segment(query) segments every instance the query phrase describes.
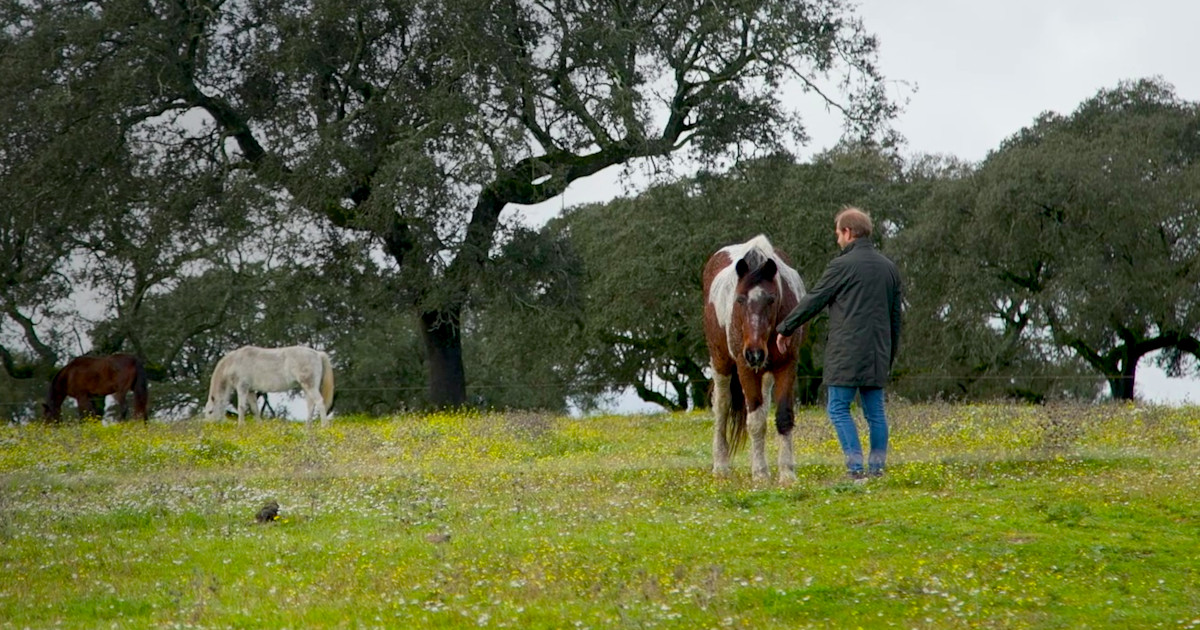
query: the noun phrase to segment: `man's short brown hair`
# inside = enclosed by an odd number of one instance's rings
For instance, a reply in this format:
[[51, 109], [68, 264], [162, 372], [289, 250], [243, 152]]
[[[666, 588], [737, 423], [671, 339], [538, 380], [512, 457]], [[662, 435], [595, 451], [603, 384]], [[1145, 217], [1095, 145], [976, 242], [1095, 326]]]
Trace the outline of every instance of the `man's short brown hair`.
[[873, 224], [869, 215], [857, 207], [847, 206], [842, 209], [835, 218], [835, 228], [839, 230], [842, 229], [849, 229], [854, 238], [862, 238], [871, 236], [873, 229]]

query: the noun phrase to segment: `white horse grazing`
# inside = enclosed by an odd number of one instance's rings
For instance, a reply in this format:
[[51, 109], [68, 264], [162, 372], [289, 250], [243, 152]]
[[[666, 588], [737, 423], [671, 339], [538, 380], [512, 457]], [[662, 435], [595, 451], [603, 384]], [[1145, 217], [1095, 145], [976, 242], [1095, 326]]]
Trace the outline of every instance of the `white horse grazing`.
[[[333, 370], [327, 353], [303, 346], [293, 346], [281, 348], [267, 348], [244, 346], [228, 353], [219, 361], [213, 373], [205, 413], [211, 420], [222, 416], [232, 393], [237, 392], [238, 423], [242, 425], [246, 407], [257, 407], [255, 393], [286, 392], [298, 387], [303, 390], [308, 406], [307, 427], [315, 416], [320, 418], [323, 427], [329, 424], [329, 412], [334, 393]], [[257, 409], [252, 409], [259, 416]]]

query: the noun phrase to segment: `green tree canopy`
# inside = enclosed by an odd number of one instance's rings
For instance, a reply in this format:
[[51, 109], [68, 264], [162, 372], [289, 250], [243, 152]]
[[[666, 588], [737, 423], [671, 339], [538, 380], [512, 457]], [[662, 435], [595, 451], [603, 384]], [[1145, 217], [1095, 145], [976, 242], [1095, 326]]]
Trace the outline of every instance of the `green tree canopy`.
[[[181, 149], [204, 156], [203, 172], [218, 167], [227, 179], [249, 174], [264, 196], [336, 228], [368, 234], [383, 259], [377, 263], [394, 275], [395, 300], [417, 315], [432, 404], [456, 404], [467, 397], [462, 352], [463, 314], [495, 251], [506, 204], [540, 202], [561, 193], [569, 182], [632, 159], [688, 152], [699, 158], [779, 147], [803, 136], [803, 123], [778, 88], [792, 80], [844, 112], [850, 128], [870, 136], [894, 114], [874, 63], [876, 43], [841, 0], [788, 1], [724, 0], [719, 2], [598, 0], [546, 3], [511, 0], [116, 1], [83, 3], [36, 0], [0, 5], [7, 72], [19, 75], [13, 83], [49, 98], [38, 119], [23, 119], [6, 106], [6, 122], [36, 145], [38, 129], [109, 135], [111, 141], [91, 140], [86, 167], [129, 172], [131, 163], [154, 165]], [[101, 198], [86, 189], [106, 177], [77, 178], [69, 169], [55, 183], [76, 198]], [[44, 152], [56, 169], [69, 168], [68, 152]], [[116, 199], [98, 212], [124, 213], [126, 204]], [[65, 142], [61, 133], [47, 132], [49, 145]]]
[[967, 290], [946, 291], [944, 302], [926, 304], [927, 314], [968, 313], [976, 333], [991, 325], [1000, 349], [1018, 344], [1048, 352], [1071, 351], [1106, 378], [1113, 398], [1132, 399], [1139, 359], [1159, 349], [1194, 355], [1200, 352], [1200, 306], [1197, 302], [1200, 274], [1200, 106], [1178, 99], [1170, 86], [1156, 80], [1142, 80], [1101, 91], [1067, 117], [1049, 112], [1009, 139], [986, 159], [969, 179], [944, 191], [945, 198], [931, 206], [909, 250], [941, 251], [943, 255], [924, 261], [944, 269], [943, 287], [954, 285]]

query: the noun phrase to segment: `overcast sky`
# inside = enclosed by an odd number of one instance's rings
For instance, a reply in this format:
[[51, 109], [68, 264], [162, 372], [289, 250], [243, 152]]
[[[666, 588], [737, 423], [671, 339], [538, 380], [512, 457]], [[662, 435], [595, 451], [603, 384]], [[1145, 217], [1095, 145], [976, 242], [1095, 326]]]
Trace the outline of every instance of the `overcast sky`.
[[[1195, 31], [1200, 22], [1200, 1], [1190, 0], [1011, 0], [986, 2], [975, 0], [863, 0], [857, 10], [867, 30], [878, 36], [880, 69], [892, 83], [893, 98], [909, 100], [894, 126], [906, 137], [905, 154], [942, 153], [973, 161], [981, 160], [1002, 141], [1046, 111], [1069, 113], [1101, 89], [1114, 87], [1121, 81], [1158, 75], [1174, 86], [1178, 97], [1200, 102], [1200, 40]], [[625, 178], [614, 168], [573, 184], [564, 195], [545, 204], [518, 210], [532, 223], [539, 224], [569, 205], [601, 201], [636, 191], [637, 175]], [[1161, 402], [1200, 401], [1200, 380], [1167, 378], [1144, 358], [1139, 367], [1138, 396]], [[799, 152], [803, 158], [832, 145], [840, 135], [839, 120], [816, 107], [806, 120], [813, 142]]]

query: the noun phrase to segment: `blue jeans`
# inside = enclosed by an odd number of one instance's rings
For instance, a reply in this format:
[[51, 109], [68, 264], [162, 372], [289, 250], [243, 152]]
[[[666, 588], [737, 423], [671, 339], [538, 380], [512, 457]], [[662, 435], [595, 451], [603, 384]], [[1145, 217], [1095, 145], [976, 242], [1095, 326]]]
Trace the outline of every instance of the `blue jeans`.
[[888, 444], [888, 428], [884, 408], [884, 389], [877, 387], [856, 387], [828, 386], [828, 401], [827, 412], [836, 433], [844, 455], [848, 471], [852, 473], [863, 473], [863, 453], [858, 431], [850, 412], [850, 406], [857, 392], [869, 429], [869, 442], [870, 450], [868, 460], [869, 471], [874, 474], [881, 474], [885, 466]]

